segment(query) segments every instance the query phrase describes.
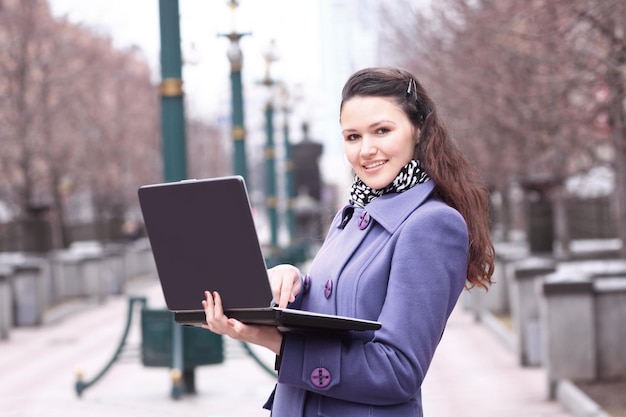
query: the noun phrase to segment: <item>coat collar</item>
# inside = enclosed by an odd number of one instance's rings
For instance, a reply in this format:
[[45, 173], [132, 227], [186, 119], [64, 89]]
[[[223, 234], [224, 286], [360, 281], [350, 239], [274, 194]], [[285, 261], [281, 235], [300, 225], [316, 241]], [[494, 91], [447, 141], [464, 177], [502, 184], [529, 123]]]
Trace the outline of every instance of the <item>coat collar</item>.
[[434, 181], [430, 180], [424, 183], [419, 184], [404, 192], [385, 194], [377, 198], [367, 205], [365, 209], [377, 222], [391, 233], [395, 232], [405, 219], [409, 217], [412, 212], [426, 201], [433, 191], [435, 187]]

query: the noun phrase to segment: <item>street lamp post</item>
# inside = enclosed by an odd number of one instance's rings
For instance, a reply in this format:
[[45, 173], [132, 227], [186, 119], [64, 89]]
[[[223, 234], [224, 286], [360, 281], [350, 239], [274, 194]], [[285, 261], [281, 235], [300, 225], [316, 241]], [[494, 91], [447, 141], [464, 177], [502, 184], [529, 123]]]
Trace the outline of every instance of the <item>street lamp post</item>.
[[[183, 83], [182, 78], [182, 63], [180, 37], [179, 9], [178, 0], [159, 0], [162, 81], [160, 85], [161, 111], [162, 146], [165, 182], [181, 181], [187, 177], [187, 164], [186, 151]], [[185, 369], [183, 339], [181, 326], [173, 324], [172, 331], [172, 367], [181, 378], [176, 377], [172, 392], [174, 399], [179, 397], [181, 390], [190, 393], [195, 393], [195, 373], [193, 369]]]
[[290, 110], [289, 105], [289, 94], [286, 87], [282, 85], [283, 111], [284, 119], [283, 124], [283, 128], [285, 180], [285, 184], [287, 200], [286, 209], [286, 220], [290, 241], [292, 241], [296, 233], [295, 228], [296, 228], [294, 208], [295, 200], [295, 189], [293, 169], [292, 153], [289, 132], [289, 114]]
[[161, 64], [162, 80], [160, 86], [162, 147], [164, 168], [164, 180], [168, 182], [181, 180], [187, 178], [187, 165], [186, 150], [183, 83], [182, 78], [182, 65], [180, 39], [180, 29], [178, 0], [159, 0], [161, 49]]
[[[226, 37], [231, 41], [227, 53], [230, 64], [231, 94], [232, 111], [231, 120], [231, 131], [233, 143], [233, 171], [235, 175], [240, 175], [247, 180], [247, 167], [245, 137], [246, 136], [244, 120], [243, 90], [241, 73], [243, 62], [243, 56], [239, 44], [239, 40], [249, 33], [236, 33], [234, 26], [231, 33], [220, 35]], [[238, 4], [237, 0], [232, 0], [228, 3], [234, 16]]]
[[265, 76], [262, 84], [266, 86], [271, 91], [265, 109], [266, 142], [264, 151], [266, 170], [266, 206], [270, 224], [270, 243], [273, 248], [278, 247], [278, 219], [275, 170], [275, 159], [274, 128], [273, 123], [274, 113], [273, 98], [271, 92], [272, 88], [275, 83], [271, 78], [270, 73], [270, 65], [278, 59], [273, 39], [270, 45], [263, 55], [266, 67]]

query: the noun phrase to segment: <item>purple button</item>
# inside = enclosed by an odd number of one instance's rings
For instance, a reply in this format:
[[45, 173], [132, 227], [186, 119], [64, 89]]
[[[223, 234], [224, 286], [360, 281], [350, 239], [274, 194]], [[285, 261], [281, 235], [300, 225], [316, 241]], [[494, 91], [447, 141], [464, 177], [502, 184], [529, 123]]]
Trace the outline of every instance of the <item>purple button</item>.
[[314, 386], [321, 388], [325, 388], [330, 384], [331, 380], [331, 373], [325, 368], [319, 367], [315, 368], [311, 374], [311, 381]]
[[367, 212], [363, 212], [359, 217], [359, 219], [358, 224], [360, 229], [363, 230], [367, 227], [370, 221], [370, 216]]
[[309, 292], [311, 284], [311, 280], [309, 275], [308, 274], [304, 276], [304, 284], [303, 293], [305, 293], [305, 294]]
[[325, 298], [329, 298], [332, 293], [332, 288], [333, 284], [331, 280], [328, 280], [325, 285], [324, 288], [324, 294]]

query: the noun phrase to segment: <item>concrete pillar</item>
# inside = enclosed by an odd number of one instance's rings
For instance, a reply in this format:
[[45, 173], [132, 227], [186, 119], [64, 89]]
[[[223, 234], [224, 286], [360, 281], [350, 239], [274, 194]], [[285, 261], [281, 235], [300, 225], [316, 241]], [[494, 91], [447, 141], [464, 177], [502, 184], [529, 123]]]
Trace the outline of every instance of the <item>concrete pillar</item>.
[[496, 246], [496, 255], [493, 279], [494, 282], [485, 296], [485, 308], [492, 313], [496, 315], [510, 315], [511, 311], [510, 300], [510, 287], [512, 285], [512, 279], [508, 279], [510, 275], [514, 275], [514, 264], [528, 256], [528, 251], [526, 247], [518, 244], [498, 243]]
[[593, 288], [595, 296], [595, 317], [598, 378], [603, 380], [622, 379], [626, 378], [626, 275], [620, 276], [593, 277]]
[[597, 377], [596, 364], [596, 352], [594, 312], [594, 302], [592, 292], [593, 284], [589, 274], [568, 274], [557, 273], [547, 276], [543, 284], [544, 302], [542, 310], [543, 333], [545, 350], [545, 364], [548, 377], [550, 398], [554, 398], [558, 381], [564, 379], [569, 379], [575, 381], [592, 381]]
[[44, 305], [43, 282], [41, 272], [41, 266], [34, 262], [28, 261], [23, 261], [14, 265], [14, 273], [12, 281], [12, 289], [14, 313], [14, 322], [16, 326], [31, 326], [40, 325], [43, 320]]
[[0, 264], [0, 340], [8, 339], [9, 335], [9, 330], [13, 323], [12, 306], [11, 281], [13, 272], [13, 268], [7, 265]]
[[59, 301], [54, 286], [52, 270], [50, 259], [47, 255], [36, 255], [30, 258], [32, 262], [36, 264], [40, 269], [40, 285], [38, 286], [40, 293], [41, 301], [44, 311], [59, 304]]
[[131, 280], [135, 278], [138, 274], [139, 266], [138, 268], [139, 262], [135, 243], [127, 244], [124, 253], [124, 262], [126, 270], [126, 280]]
[[124, 246], [117, 244], [110, 244], [104, 247], [104, 255], [102, 261], [102, 271], [106, 294], [123, 294], [125, 283], [125, 277]]
[[80, 277], [80, 259], [78, 255], [70, 251], [60, 251], [53, 256], [53, 272], [55, 291], [60, 301], [65, 301], [77, 298], [82, 295], [82, 287]]
[[82, 295], [89, 298], [93, 298], [98, 302], [103, 302], [106, 297], [105, 283], [101, 271], [102, 255], [90, 254], [88, 255], [84, 255], [79, 264], [79, 272], [83, 291]]
[[517, 336], [519, 361], [522, 366], [540, 366], [543, 361], [540, 315], [539, 307], [541, 295], [540, 289], [537, 288], [545, 277], [556, 270], [556, 262], [553, 258], [531, 257], [514, 263], [515, 279], [511, 291], [511, 305], [513, 324]]

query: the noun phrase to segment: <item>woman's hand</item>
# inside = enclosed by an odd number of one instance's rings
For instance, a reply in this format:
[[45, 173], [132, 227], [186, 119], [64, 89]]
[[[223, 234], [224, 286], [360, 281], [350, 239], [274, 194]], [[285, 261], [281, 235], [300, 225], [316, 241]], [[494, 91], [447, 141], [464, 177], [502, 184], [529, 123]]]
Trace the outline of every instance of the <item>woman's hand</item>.
[[270, 326], [262, 326], [246, 325], [235, 319], [229, 318], [224, 314], [221, 298], [217, 292], [210, 293], [209, 291], [205, 291], [205, 300], [202, 301], [202, 305], [205, 312], [207, 324], [202, 327], [215, 333], [228, 336], [234, 339], [243, 341], [263, 346], [273, 351], [276, 355], [280, 355], [280, 349], [283, 337], [276, 327]]
[[268, 270], [268, 274], [274, 300], [280, 308], [286, 308], [288, 303], [295, 301], [296, 296], [301, 292], [301, 278], [300, 271], [292, 265], [283, 264], [274, 267]]

